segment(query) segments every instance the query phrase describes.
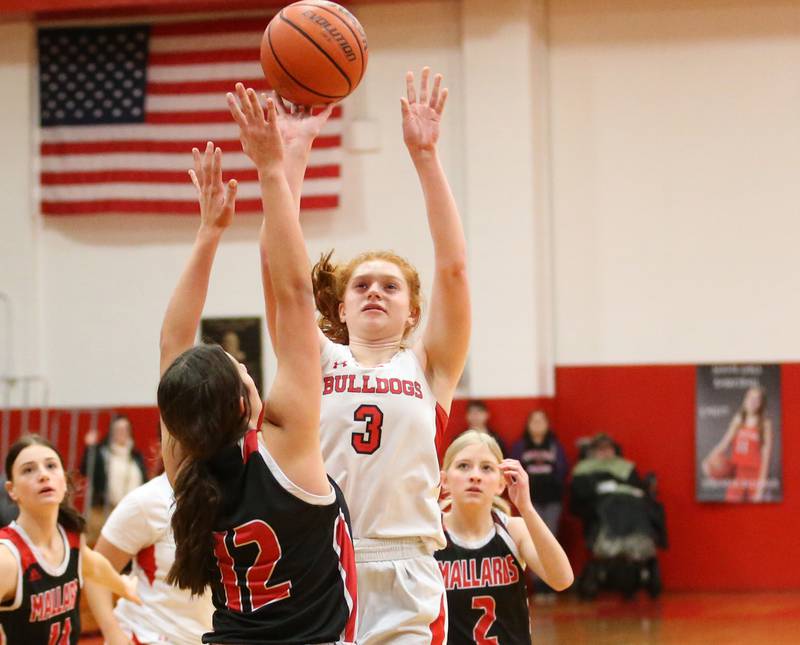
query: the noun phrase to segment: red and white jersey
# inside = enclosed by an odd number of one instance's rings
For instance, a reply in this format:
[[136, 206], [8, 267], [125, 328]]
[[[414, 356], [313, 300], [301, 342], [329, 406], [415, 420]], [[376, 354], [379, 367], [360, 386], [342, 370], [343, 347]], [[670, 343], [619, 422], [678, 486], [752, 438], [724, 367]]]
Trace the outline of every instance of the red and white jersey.
[[190, 593], [168, 584], [165, 579], [175, 557], [175, 544], [170, 524], [173, 505], [173, 492], [166, 475], [162, 474], [127, 494], [112, 512], [102, 530], [102, 536], [114, 546], [133, 555], [132, 572], [137, 578], [137, 591], [143, 605], [139, 606], [121, 598], [114, 611], [122, 629], [132, 633], [140, 643], [161, 643], [175, 645], [196, 645], [205, 632], [211, 631], [213, 610], [210, 592], [192, 599]]
[[328, 473], [342, 489], [350, 509], [354, 539], [422, 538], [432, 550], [444, 548], [445, 542], [438, 503], [440, 480], [439, 451], [448, 416], [435, 399], [416, 355], [409, 349], [400, 350], [387, 363], [372, 367], [359, 366], [348, 346], [326, 341], [321, 355], [323, 386], [320, 427], [322, 451]]
[[757, 426], [743, 426], [738, 427], [733, 439], [732, 444], [733, 447], [730, 460], [734, 465], [756, 469], [760, 467], [762, 458], [761, 453], [761, 440], [760, 431]]

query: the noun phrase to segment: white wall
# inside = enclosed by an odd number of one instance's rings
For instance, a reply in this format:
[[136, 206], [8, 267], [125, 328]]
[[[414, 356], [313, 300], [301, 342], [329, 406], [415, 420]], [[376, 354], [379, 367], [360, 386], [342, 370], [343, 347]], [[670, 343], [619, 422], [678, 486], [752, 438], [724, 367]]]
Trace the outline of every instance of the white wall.
[[551, 3], [551, 67], [557, 359], [560, 364], [584, 364], [764, 360], [800, 359], [800, 307], [796, 253], [800, 230], [800, 118], [800, 4], [780, 1], [614, 0], [556, 0]]
[[[30, 61], [33, 54], [33, 28], [27, 23], [0, 24], [0, 85], [3, 89], [3, 98], [0, 102], [0, 139], [3, 145], [3, 157], [0, 163], [0, 193], [3, 203], [0, 213], [0, 376], [29, 376], [41, 373], [39, 268], [37, 260], [39, 252], [39, 223], [32, 210], [34, 178], [30, 154], [32, 143], [32, 72]], [[18, 384], [10, 393], [12, 404], [22, 401], [22, 387]], [[31, 391], [32, 400], [43, 396], [38, 387]], [[0, 382], [0, 400], [7, 394]]]
[[[157, 381], [158, 331], [165, 306], [190, 246], [197, 223], [190, 217], [45, 218], [40, 246], [41, 300], [44, 315], [43, 354], [38, 368], [49, 375], [53, 405], [153, 404]], [[372, 5], [357, 11], [370, 38], [369, 74], [347, 105], [346, 117], [372, 120], [378, 125], [380, 150], [372, 153], [348, 153], [343, 170], [342, 207], [336, 211], [304, 213], [303, 222], [312, 258], [334, 246], [343, 258], [367, 248], [392, 248], [405, 255], [421, 270], [425, 291], [429, 293], [432, 257], [421, 191], [402, 142], [399, 99], [404, 89], [404, 73], [428, 63], [456, 86], [461, 75], [459, 5], [452, 2], [415, 3], [412, 15], [404, 5]], [[242, 217], [228, 231], [214, 268], [205, 314], [209, 316], [262, 315], [262, 301], [256, 245], [258, 217]], [[455, 100], [449, 104], [440, 151], [458, 197], [461, 192], [460, 105]], [[0, 138], [14, 133], [14, 165], [26, 170], [32, 161], [26, 121], [30, 106], [22, 105], [17, 119], [0, 122]], [[0, 72], [28, 91], [33, 51], [25, 50], [12, 59], [0, 54]], [[16, 272], [11, 282], [17, 294], [27, 291], [30, 278]], [[6, 27], [16, 39], [30, 36], [30, 24]], [[18, 326], [26, 326], [32, 315], [17, 306]], [[20, 219], [36, 208], [19, 206]], [[34, 329], [27, 330], [29, 343], [38, 340]], [[18, 192], [24, 196], [31, 193], [27, 186]], [[23, 71], [16, 70], [15, 61], [22, 62]], [[26, 237], [19, 229], [13, 237]], [[25, 255], [20, 249], [13, 257]]]

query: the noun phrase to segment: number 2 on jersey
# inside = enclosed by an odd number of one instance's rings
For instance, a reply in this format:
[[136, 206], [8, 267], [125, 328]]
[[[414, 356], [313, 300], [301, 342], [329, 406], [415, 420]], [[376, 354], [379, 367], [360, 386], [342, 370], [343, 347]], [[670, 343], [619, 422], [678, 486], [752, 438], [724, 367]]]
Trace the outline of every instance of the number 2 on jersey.
[[354, 421], [361, 422], [366, 422], [366, 427], [362, 432], [352, 432], [351, 443], [355, 451], [361, 454], [372, 454], [380, 447], [382, 431], [382, 427], [384, 418], [382, 411], [376, 405], [362, 404], [354, 411]]
[[496, 619], [496, 614], [495, 599], [490, 596], [477, 596], [472, 598], [471, 609], [478, 609], [483, 611], [483, 615], [478, 620], [473, 630], [473, 639], [476, 645], [500, 645], [496, 636], [488, 637], [487, 634]]
[[[260, 520], [253, 520], [227, 531], [214, 533], [215, 545], [215, 553], [219, 566], [227, 604], [230, 609], [244, 612], [241, 584], [243, 581], [249, 594], [250, 612], [255, 611], [271, 603], [287, 598], [291, 595], [291, 581], [286, 581], [269, 587], [269, 581], [282, 554], [281, 546], [273, 529], [266, 523]], [[240, 580], [234, 565], [235, 559], [229, 548], [229, 542], [227, 538], [232, 535], [231, 542], [236, 551], [250, 544], [255, 544], [258, 550], [253, 562], [248, 564], [244, 581]], [[237, 560], [242, 569], [241, 555]]]

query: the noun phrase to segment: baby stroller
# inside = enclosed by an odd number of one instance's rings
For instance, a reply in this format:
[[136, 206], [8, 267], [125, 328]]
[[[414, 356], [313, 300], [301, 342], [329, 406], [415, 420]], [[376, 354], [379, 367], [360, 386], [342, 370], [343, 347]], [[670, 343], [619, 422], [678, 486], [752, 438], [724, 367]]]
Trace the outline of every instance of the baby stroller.
[[570, 508], [582, 521], [586, 543], [591, 555], [579, 577], [576, 585], [579, 596], [584, 599], [594, 599], [601, 588], [621, 591], [625, 598], [631, 598], [639, 588], [644, 588], [651, 597], [656, 598], [661, 594], [661, 578], [656, 550], [667, 547], [664, 507], [656, 500], [656, 479], [653, 473], [642, 479], [638, 476], [634, 463], [622, 458], [620, 446], [606, 435], [602, 434], [581, 446], [581, 459], [576, 465], [572, 474]]

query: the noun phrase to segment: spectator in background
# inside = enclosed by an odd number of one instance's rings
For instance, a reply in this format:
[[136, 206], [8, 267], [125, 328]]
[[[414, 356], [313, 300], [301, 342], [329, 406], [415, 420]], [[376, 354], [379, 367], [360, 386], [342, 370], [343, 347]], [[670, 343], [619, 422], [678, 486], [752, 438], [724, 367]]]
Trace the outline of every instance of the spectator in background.
[[[511, 458], [518, 460], [529, 475], [530, 493], [535, 509], [553, 535], [557, 537], [559, 524], [563, 506], [564, 486], [568, 469], [568, 465], [563, 447], [550, 427], [548, 415], [543, 410], [534, 410], [529, 415], [523, 435], [514, 445], [511, 452]], [[555, 598], [555, 592], [540, 580], [535, 580], [536, 601], [545, 601]]]
[[91, 544], [95, 543], [101, 528], [111, 511], [125, 495], [147, 481], [145, 465], [142, 453], [134, 446], [132, 426], [128, 417], [121, 415], [112, 419], [107, 436], [98, 443], [98, 431], [92, 428], [85, 437], [86, 449], [83, 456], [80, 472], [90, 480], [91, 492], [91, 508], [87, 520], [87, 541]]
[[504, 458], [507, 454], [507, 449], [503, 441], [497, 433], [488, 426], [488, 422], [490, 417], [490, 413], [484, 401], [480, 400], [470, 400], [467, 405], [466, 412], [467, 429], [473, 429], [487, 434], [493, 437], [500, 447]]

